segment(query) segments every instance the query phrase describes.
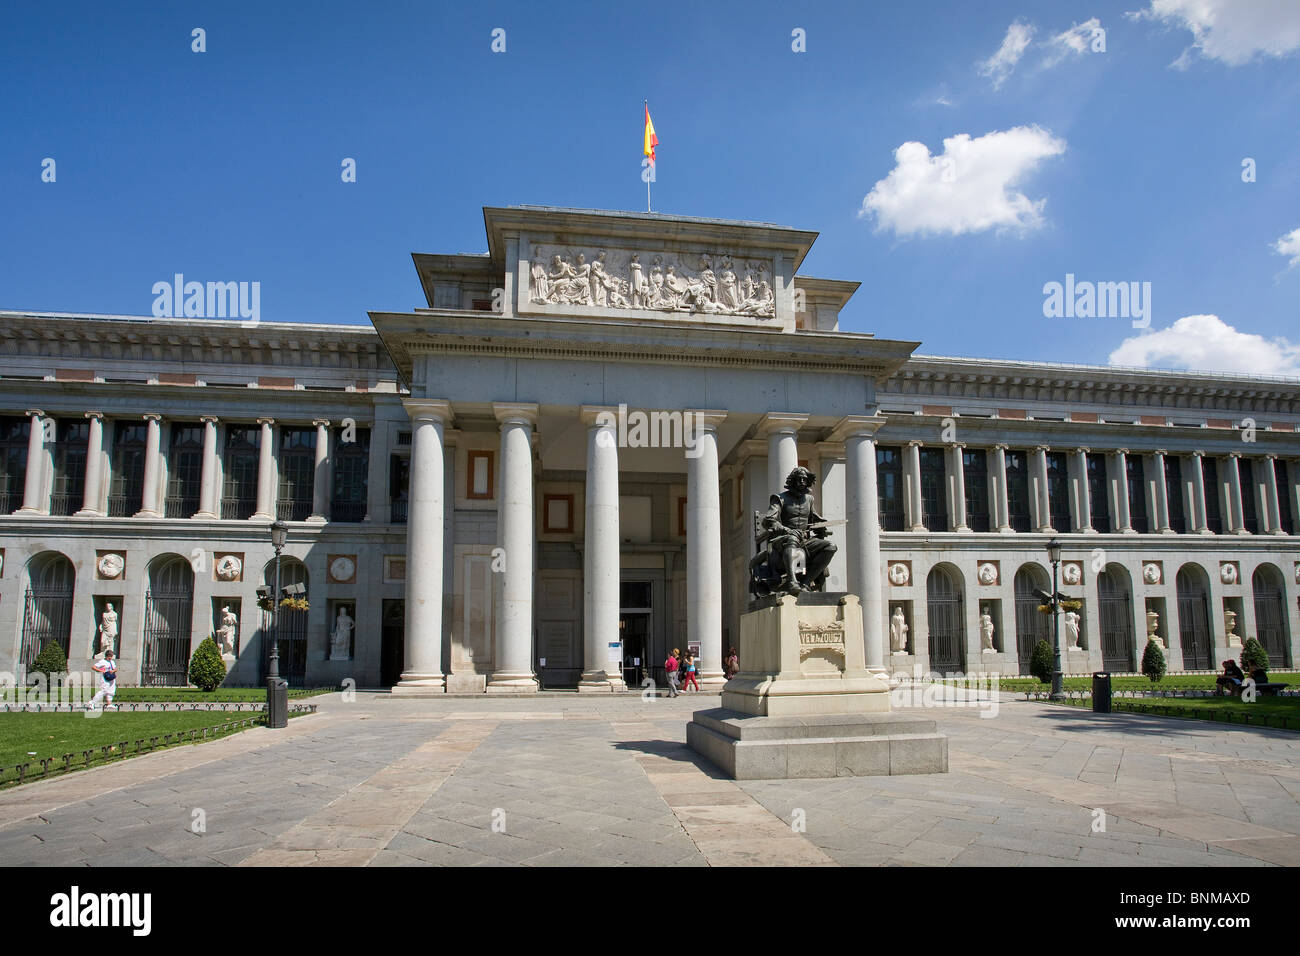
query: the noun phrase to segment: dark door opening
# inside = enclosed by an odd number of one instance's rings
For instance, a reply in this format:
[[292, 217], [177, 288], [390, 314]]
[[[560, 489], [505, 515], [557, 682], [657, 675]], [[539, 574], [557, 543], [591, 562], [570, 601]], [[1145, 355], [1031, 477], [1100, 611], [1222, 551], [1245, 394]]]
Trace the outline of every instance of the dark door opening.
[[404, 664], [405, 604], [403, 599], [387, 599], [383, 601], [381, 644], [380, 685], [390, 687], [399, 682]]

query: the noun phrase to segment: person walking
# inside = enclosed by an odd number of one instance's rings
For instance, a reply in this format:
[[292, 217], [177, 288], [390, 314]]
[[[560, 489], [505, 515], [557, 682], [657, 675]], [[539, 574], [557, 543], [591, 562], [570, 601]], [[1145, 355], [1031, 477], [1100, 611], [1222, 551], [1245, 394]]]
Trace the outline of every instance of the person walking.
[[731, 647], [727, 657], [724, 661], [724, 675], [727, 680], [731, 680], [739, 671], [738, 656], [735, 647]]
[[683, 690], [689, 690], [690, 686], [694, 684], [696, 691], [700, 690], [696, 673], [697, 669], [695, 657], [689, 650], [685, 653], [684, 664], [685, 677], [683, 686]]
[[104, 652], [103, 658], [92, 662], [92, 668], [101, 676], [101, 688], [86, 706], [86, 710], [94, 710], [101, 701], [106, 701], [104, 709], [111, 709], [115, 688], [115, 682], [117, 666], [113, 650], [109, 649]]
[[665, 668], [669, 690], [668, 696], [671, 698], [679, 696], [678, 686], [679, 666], [679, 649], [674, 648], [665, 662]]

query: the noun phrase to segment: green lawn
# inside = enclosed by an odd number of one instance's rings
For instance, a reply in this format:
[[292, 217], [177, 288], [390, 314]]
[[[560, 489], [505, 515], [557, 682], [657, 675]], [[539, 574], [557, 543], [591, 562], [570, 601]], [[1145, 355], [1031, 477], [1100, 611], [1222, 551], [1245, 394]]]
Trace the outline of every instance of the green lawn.
[[[115, 703], [161, 702], [172, 703], [185, 702], [208, 703], [250, 703], [265, 702], [267, 690], [263, 687], [243, 688], [219, 688], [211, 692], [206, 692], [193, 688], [172, 687], [166, 688], [134, 687], [121, 687], [115, 694]], [[305, 698], [335, 692], [338, 688], [289, 688], [288, 695], [291, 700]], [[6, 694], [0, 694], [0, 703], [17, 703], [16, 691], [11, 690]], [[29, 692], [21, 699], [33, 703], [41, 701], [40, 696]]]
[[[205, 712], [129, 713], [108, 711], [95, 718], [89, 718], [83, 713], [0, 713], [0, 783], [11, 784], [15, 779], [14, 766], [21, 763], [29, 763], [28, 779], [40, 773], [39, 759], [50, 757], [57, 758], [51, 766], [52, 772], [63, 767], [62, 755], [73, 752], [72, 768], [84, 766], [83, 750], [92, 749], [91, 767], [106, 759], [99, 748], [126, 742], [126, 755], [135, 756], [135, 741], [144, 739], [140, 753], [149, 752], [151, 738], [158, 737], [157, 747], [165, 746], [164, 735], [219, 725], [251, 716], [223, 715]], [[111, 758], [120, 759], [121, 751], [114, 751]]]
[[[1234, 697], [1207, 698], [1114, 699], [1111, 706], [1116, 712], [1153, 714], [1161, 716], [1172, 716], [1254, 726], [1263, 726], [1300, 731], [1300, 698], [1261, 697], [1251, 704]], [[1085, 699], [1064, 702], [1076, 706], [1091, 707], [1091, 702]]]
[[[1202, 689], [1214, 690], [1216, 675], [1171, 675], [1155, 684], [1142, 675], [1112, 676], [1112, 691], [1148, 691]], [[1050, 689], [1050, 685], [1039, 682], [1035, 677], [1002, 677], [998, 682], [998, 690], [1015, 692], [1044, 691]], [[1300, 671], [1269, 671], [1269, 682], [1287, 683], [1300, 690]], [[1063, 686], [1066, 691], [1091, 691], [1092, 677], [1064, 677]], [[988, 680], [962, 679], [944, 682], [964, 686], [973, 685], [988, 686]]]

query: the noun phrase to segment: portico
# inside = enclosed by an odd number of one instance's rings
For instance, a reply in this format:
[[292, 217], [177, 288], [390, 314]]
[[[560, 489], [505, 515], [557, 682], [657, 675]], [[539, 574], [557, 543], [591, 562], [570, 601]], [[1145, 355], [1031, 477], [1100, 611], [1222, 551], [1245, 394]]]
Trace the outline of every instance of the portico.
[[[484, 257], [415, 256], [432, 307], [370, 316], [412, 394], [405, 404], [413, 422], [407, 586], [406, 667], [395, 693], [440, 693], [447, 687], [518, 693], [563, 683], [589, 694], [625, 689], [628, 672], [650, 677], [672, 646], [696, 652], [702, 686], [723, 684], [722, 659], [745, 604], [753, 515], [805, 455], [816, 454], [815, 475], [841, 468], [826, 513], [845, 515], [834, 588], [857, 590], [865, 607], [868, 667], [883, 671], [885, 651], [874, 441], [875, 383], [899, 369], [916, 344], [837, 332], [833, 315], [858, 285], [795, 277], [813, 235], [768, 225], [650, 215], [515, 208], [485, 210], [491, 252]], [[628, 653], [621, 636], [627, 587], [661, 580], [646, 639]], [[678, 307], [632, 308], [615, 270], [633, 258], [651, 272], [629, 269], [630, 280], [684, 290]], [[551, 279], [541, 266], [560, 248], [584, 250], [585, 281], [608, 283], [603, 306], [584, 296], [577, 277], [558, 267]], [[747, 263], [750, 281], [771, 288], [770, 312], [742, 303], [753, 297], [699, 291], [737, 284], [732, 262]], [[502, 310], [466, 310], [462, 300], [480, 295]], [[756, 475], [741, 501], [739, 474]]]

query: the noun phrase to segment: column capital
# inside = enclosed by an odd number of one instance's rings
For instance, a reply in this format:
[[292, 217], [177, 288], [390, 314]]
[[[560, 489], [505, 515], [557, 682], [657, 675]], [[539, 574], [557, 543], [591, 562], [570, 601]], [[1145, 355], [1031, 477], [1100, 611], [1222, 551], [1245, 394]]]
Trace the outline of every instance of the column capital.
[[844, 416], [833, 426], [827, 440], [841, 442], [850, 437], [865, 436], [874, 438], [875, 433], [888, 422], [883, 416], [876, 415], [872, 416]]
[[1077, 453], [1085, 455], [1089, 454], [1091, 451], [1090, 447], [1081, 446], [1076, 449]]
[[[617, 417], [620, 410], [620, 406], [596, 405], [581, 405], [579, 409], [579, 415], [583, 424], [589, 427], [613, 427], [617, 422]], [[611, 423], [609, 416], [615, 420]]]
[[1114, 454], [1127, 456], [1129, 453], [1129, 449], [1125, 447], [1117, 448], [1114, 450]]
[[955, 442], [948, 443], [951, 448], [959, 451], [964, 449], [967, 447], [967, 443], [963, 441], [953, 441]]
[[1237, 451], [1233, 451], [1228, 453], [1228, 457], [1234, 459], [1239, 459], [1242, 457], [1242, 453]]
[[44, 417], [45, 414], [43, 410], [39, 409], [28, 409], [25, 413], [27, 417]]
[[161, 413], [143, 413], [141, 417], [146, 421], [161, 421], [163, 417]]
[[1034, 446], [1036, 452], [1041, 452], [1045, 453], [1052, 450], [1052, 446], [1045, 444], [1038, 444]]
[[918, 439], [912, 439], [907, 442], [908, 447], [912, 447], [919, 448], [923, 446], [924, 442]]
[[1190, 451], [1190, 455], [1193, 457], [1204, 457], [1206, 453], [1201, 449]]
[[275, 423], [275, 419], [270, 417], [260, 417], [256, 419], [256, 423], [262, 426], [273, 426]]
[[331, 423], [329, 419], [315, 419], [312, 421], [312, 425], [318, 427], [329, 427]]
[[218, 416], [210, 415], [200, 415], [200, 422], [206, 424], [208, 423], [217, 424], [220, 420]]
[[98, 419], [102, 421], [104, 414], [102, 411], [86, 411], [84, 414], [87, 419]]
[[539, 414], [539, 405], [535, 403], [499, 402], [491, 404], [495, 418], [503, 425], [513, 423], [526, 424], [533, 428], [537, 425]]
[[1264, 458], [1270, 460], [1275, 460], [1280, 456], [1275, 452], [1268, 452], [1263, 455]]
[[693, 415], [697, 427], [710, 431], [715, 430], [718, 425], [727, 418], [728, 413], [724, 410], [708, 409], [687, 409], [683, 413], [685, 428], [685, 415]]
[[1166, 456], [1168, 453], [1167, 449], [1161, 448], [1155, 450], [1152, 454], [1159, 456]]
[[412, 421], [419, 419], [434, 419], [444, 423], [450, 422], [452, 415], [451, 403], [445, 400], [423, 399], [403, 399], [402, 403]]
[[808, 420], [809, 415], [805, 414], [782, 412], [770, 412], [761, 417], [756, 425], [756, 434], [760, 437], [769, 437], [772, 433], [789, 432], [796, 432]]
[[1005, 453], [1005, 452], [1010, 450], [1010, 445], [1005, 442], [997, 442], [992, 446], [994, 450], [999, 450]]

